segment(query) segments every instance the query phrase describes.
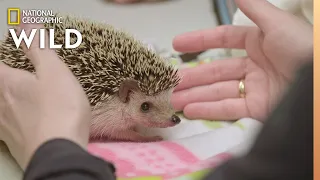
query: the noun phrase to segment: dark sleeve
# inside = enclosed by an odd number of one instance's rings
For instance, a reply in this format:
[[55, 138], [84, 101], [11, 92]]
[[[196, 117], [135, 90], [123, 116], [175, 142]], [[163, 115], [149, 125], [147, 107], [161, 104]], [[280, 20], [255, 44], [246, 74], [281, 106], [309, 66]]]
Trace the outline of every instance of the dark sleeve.
[[309, 64], [300, 71], [296, 80], [289, 91], [272, 114], [267, 120], [262, 130], [258, 136], [255, 143], [252, 148], [246, 156], [239, 158], [233, 159], [218, 167], [207, 176], [204, 180], [290, 180], [309, 180], [313, 179], [313, 64]]
[[115, 180], [115, 168], [111, 163], [106, 162], [101, 159], [91, 155], [86, 151], [76, 144], [70, 141], [62, 139], [54, 139], [56, 140], [51, 140], [45, 143], [36, 151], [29, 164], [24, 175], [24, 180]]

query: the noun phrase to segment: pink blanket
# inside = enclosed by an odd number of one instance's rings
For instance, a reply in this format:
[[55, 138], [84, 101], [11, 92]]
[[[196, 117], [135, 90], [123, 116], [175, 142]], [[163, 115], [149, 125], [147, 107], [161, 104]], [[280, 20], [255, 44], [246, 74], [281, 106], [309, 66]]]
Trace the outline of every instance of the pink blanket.
[[168, 179], [184, 175], [190, 173], [209, 168], [213, 168], [231, 157], [231, 153], [223, 153], [206, 160], [201, 160], [195, 155], [182, 146], [177, 143], [166, 141], [161, 142], [147, 143], [108, 143], [100, 144], [98, 143], [89, 145], [89, 152], [110, 162], [114, 163], [117, 169], [116, 175], [120, 178], [140, 177], [153, 176], [160, 176], [164, 179]]

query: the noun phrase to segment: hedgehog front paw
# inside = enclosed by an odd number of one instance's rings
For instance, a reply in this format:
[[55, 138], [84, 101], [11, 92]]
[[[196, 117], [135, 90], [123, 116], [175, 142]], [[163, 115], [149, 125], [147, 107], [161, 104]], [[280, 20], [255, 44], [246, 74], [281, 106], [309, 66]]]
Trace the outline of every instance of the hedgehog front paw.
[[160, 136], [145, 136], [139, 135], [141, 136], [136, 136], [136, 139], [135, 137], [134, 141], [139, 142], [155, 142], [163, 140], [164, 139]]
[[162, 141], [163, 139], [163, 137], [159, 136], [151, 136], [150, 139], [152, 141]]
[[161, 136], [144, 136], [139, 133], [138, 133], [134, 131], [127, 131], [124, 133], [122, 133], [123, 136], [124, 134], [127, 139], [128, 137], [130, 141], [137, 142], [152, 142], [164, 140], [163, 139]]

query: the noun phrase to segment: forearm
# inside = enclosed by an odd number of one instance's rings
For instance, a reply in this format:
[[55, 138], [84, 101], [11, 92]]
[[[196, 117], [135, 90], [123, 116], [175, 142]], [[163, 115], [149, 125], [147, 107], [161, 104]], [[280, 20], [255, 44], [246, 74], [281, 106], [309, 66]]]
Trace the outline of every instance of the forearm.
[[113, 165], [98, 158], [91, 155], [76, 144], [70, 141], [61, 139], [57, 139], [55, 140], [51, 140], [44, 144], [36, 151], [29, 164], [24, 175], [24, 180], [69, 180], [73, 179], [80, 180], [112, 180], [116, 179], [114, 173], [115, 170]]

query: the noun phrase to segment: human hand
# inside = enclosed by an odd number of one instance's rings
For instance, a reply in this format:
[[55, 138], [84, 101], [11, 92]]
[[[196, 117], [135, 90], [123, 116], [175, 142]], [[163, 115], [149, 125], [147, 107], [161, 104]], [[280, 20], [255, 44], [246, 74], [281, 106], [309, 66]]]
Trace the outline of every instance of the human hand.
[[[81, 147], [86, 148], [89, 136], [89, 125], [91, 118], [91, 114], [89, 102], [81, 86], [73, 74], [57, 55], [54, 50], [48, 49], [39, 49], [39, 32], [38, 30], [29, 50], [23, 43], [23, 48], [26, 55], [31, 61], [35, 68], [36, 72], [35, 74], [9, 67], [0, 61], [0, 139], [5, 141], [13, 156], [24, 170], [35, 150], [45, 142], [52, 139], [58, 138], [62, 138], [70, 140], [80, 145]], [[18, 27], [18, 31], [24, 28], [29, 36], [32, 28], [43, 28], [43, 25], [31, 25], [23, 24]]]
[[[247, 57], [219, 60], [193, 68], [184, 69], [179, 71], [183, 78], [181, 83], [177, 86], [172, 97], [172, 102], [176, 110], [183, 110], [186, 117], [193, 119], [198, 118], [212, 120], [234, 120], [245, 117], [251, 117], [263, 121], [277, 102], [284, 91], [293, 78], [296, 70], [309, 59], [313, 56], [313, 27], [295, 16], [277, 8], [265, 0], [235, 0], [241, 11], [259, 27], [234, 26], [228, 25], [209, 30], [202, 30], [183, 34], [176, 37], [173, 41], [173, 46], [177, 51], [186, 52], [195, 52], [205, 50], [211, 48], [224, 48], [245, 49], [249, 57]], [[240, 79], [244, 79], [245, 91], [245, 98], [241, 98], [239, 92], [239, 85]]]

